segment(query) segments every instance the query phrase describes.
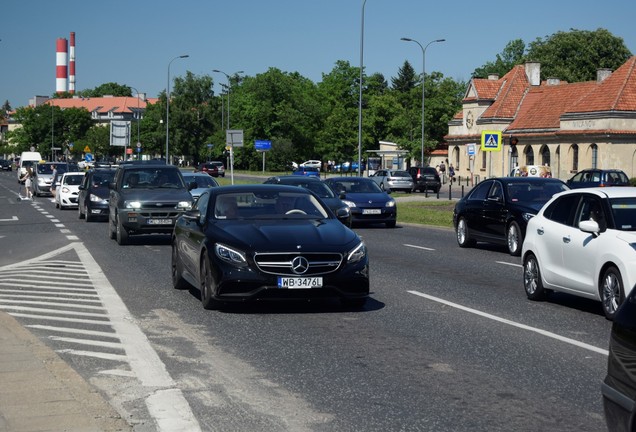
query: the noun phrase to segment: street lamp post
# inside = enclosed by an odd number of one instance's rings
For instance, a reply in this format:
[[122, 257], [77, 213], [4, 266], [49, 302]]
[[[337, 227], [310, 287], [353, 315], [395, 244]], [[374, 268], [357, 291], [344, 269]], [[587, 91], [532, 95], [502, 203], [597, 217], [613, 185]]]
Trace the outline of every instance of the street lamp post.
[[167, 93], [166, 94], [167, 98], [166, 119], [166, 147], [165, 151], [166, 163], [167, 165], [169, 162], [169, 115], [170, 93], [170, 69], [171, 63], [175, 60], [189, 57], [189, 55], [181, 55], [174, 58], [169, 62], [168, 67]]
[[361, 13], [361, 24], [360, 47], [360, 60], [359, 93], [359, 101], [358, 132], [358, 176], [362, 175], [361, 174], [362, 144], [362, 99], [363, 77], [363, 69], [364, 27], [364, 14], [365, 10], [366, 0], [363, 0], [362, 4]]
[[425, 110], [425, 90], [424, 86], [425, 82], [425, 60], [426, 48], [433, 43], [444, 42], [446, 39], [439, 39], [431, 41], [425, 46], [422, 46], [422, 44], [416, 40], [409, 38], [404, 37], [400, 40], [413, 42], [419, 45], [422, 51], [423, 62], [422, 81], [422, 105], [421, 109], [422, 113], [421, 124], [421, 158], [420, 163], [423, 167], [424, 163], [425, 138], [424, 134], [425, 130], [425, 116], [424, 118]]
[[[137, 118], [137, 143], [139, 146], [140, 142], [140, 92], [134, 87], [129, 87], [137, 93], [137, 114], [136, 112]], [[126, 159], [126, 156], [124, 151], [124, 159]]]
[[[231, 84], [230, 75], [220, 70], [214, 68], [213, 72], [218, 73], [225, 75], [228, 81], [227, 90], [228, 90], [227, 99], [227, 109], [228, 113], [227, 120], [227, 128], [229, 131], [230, 127], [230, 98]], [[244, 73], [244, 71], [240, 70], [242, 71], [238, 71], [233, 74], [235, 76], [239, 74]]]

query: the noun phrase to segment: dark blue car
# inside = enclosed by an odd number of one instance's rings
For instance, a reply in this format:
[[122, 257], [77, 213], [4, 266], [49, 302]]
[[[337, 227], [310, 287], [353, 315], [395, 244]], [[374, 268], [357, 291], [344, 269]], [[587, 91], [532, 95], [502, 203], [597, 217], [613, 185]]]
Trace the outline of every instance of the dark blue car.
[[382, 223], [391, 228], [396, 227], [397, 215], [397, 209], [395, 200], [386, 192], [381, 189], [373, 180], [363, 177], [333, 177], [323, 181], [350, 207], [352, 222], [354, 224], [377, 224]]

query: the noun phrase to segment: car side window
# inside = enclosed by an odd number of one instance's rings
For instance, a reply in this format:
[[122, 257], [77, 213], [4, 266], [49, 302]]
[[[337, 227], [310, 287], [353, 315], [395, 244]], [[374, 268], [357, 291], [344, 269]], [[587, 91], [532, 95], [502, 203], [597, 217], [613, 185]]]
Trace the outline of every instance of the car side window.
[[576, 212], [580, 195], [576, 194], [567, 195], [556, 200], [549, 205], [544, 212], [544, 217], [552, 221], [569, 226], [574, 226], [574, 216]]
[[501, 185], [498, 181], [494, 181], [491, 188], [490, 189], [488, 196], [489, 199], [494, 199], [503, 200], [503, 191]]
[[209, 193], [202, 193], [195, 203], [193, 207], [200, 211], [200, 221], [201, 223], [205, 222], [205, 221], [207, 217], [207, 212], [210, 194], [209, 196]]
[[597, 222], [601, 230], [604, 231], [607, 226], [602, 204], [598, 198], [590, 195], [583, 195], [576, 218], [576, 227], [582, 221], [592, 220]]
[[476, 186], [473, 190], [468, 199], [471, 200], [480, 200], [482, 201], [486, 199], [489, 191], [492, 185], [492, 181], [483, 181]]

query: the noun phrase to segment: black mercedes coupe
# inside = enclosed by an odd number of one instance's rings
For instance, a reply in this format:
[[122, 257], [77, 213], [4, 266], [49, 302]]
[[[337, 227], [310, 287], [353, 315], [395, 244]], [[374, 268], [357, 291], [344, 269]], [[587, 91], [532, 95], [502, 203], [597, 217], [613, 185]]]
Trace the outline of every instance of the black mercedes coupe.
[[172, 237], [172, 282], [175, 289], [187, 289], [191, 285], [199, 289], [204, 309], [217, 309], [227, 302], [268, 299], [283, 299], [340, 298], [345, 306], [363, 307], [369, 294], [369, 263], [366, 246], [357, 234], [342, 223], [340, 219], [349, 217], [349, 213], [344, 211], [334, 214], [317, 195], [307, 189], [283, 185], [252, 184], [212, 188], [202, 194], [192, 209], [186, 212], [177, 220]]

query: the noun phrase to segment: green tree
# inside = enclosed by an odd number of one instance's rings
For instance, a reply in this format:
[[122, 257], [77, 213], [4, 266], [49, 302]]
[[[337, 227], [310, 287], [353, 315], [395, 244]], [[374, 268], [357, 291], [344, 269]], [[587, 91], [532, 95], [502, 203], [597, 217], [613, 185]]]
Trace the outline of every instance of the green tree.
[[473, 78], [486, 78], [491, 74], [495, 74], [501, 77], [511, 70], [515, 65], [524, 63], [524, 55], [526, 47], [522, 39], [516, 39], [509, 42], [500, 54], [497, 54], [495, 62], [488, 62], [475, 70], [472, 74]]
[[101, 85], [93, 89], [87, 89], [76, 92], [78, 96], [87, 97], [101, 97], [109, 95], [112, 96], [131, 96], [131, 89], [128, 85], [123, 85], [112, 82]]
[[608, 30], [602, 29], [591, 31], [572, 29], [568, 32], [558, 32], [548, 37], [538, 38], [529, 44], [527, 59], [541, 63], [541, 78], [546, 79], [550, 77], [554, 77], [570, 82], [592, 81], [596, 79], [596, 73], [599, 68], [608, 68], [614, 70], [621, 66], [631, 55], [622, 38], [612, 35]]

